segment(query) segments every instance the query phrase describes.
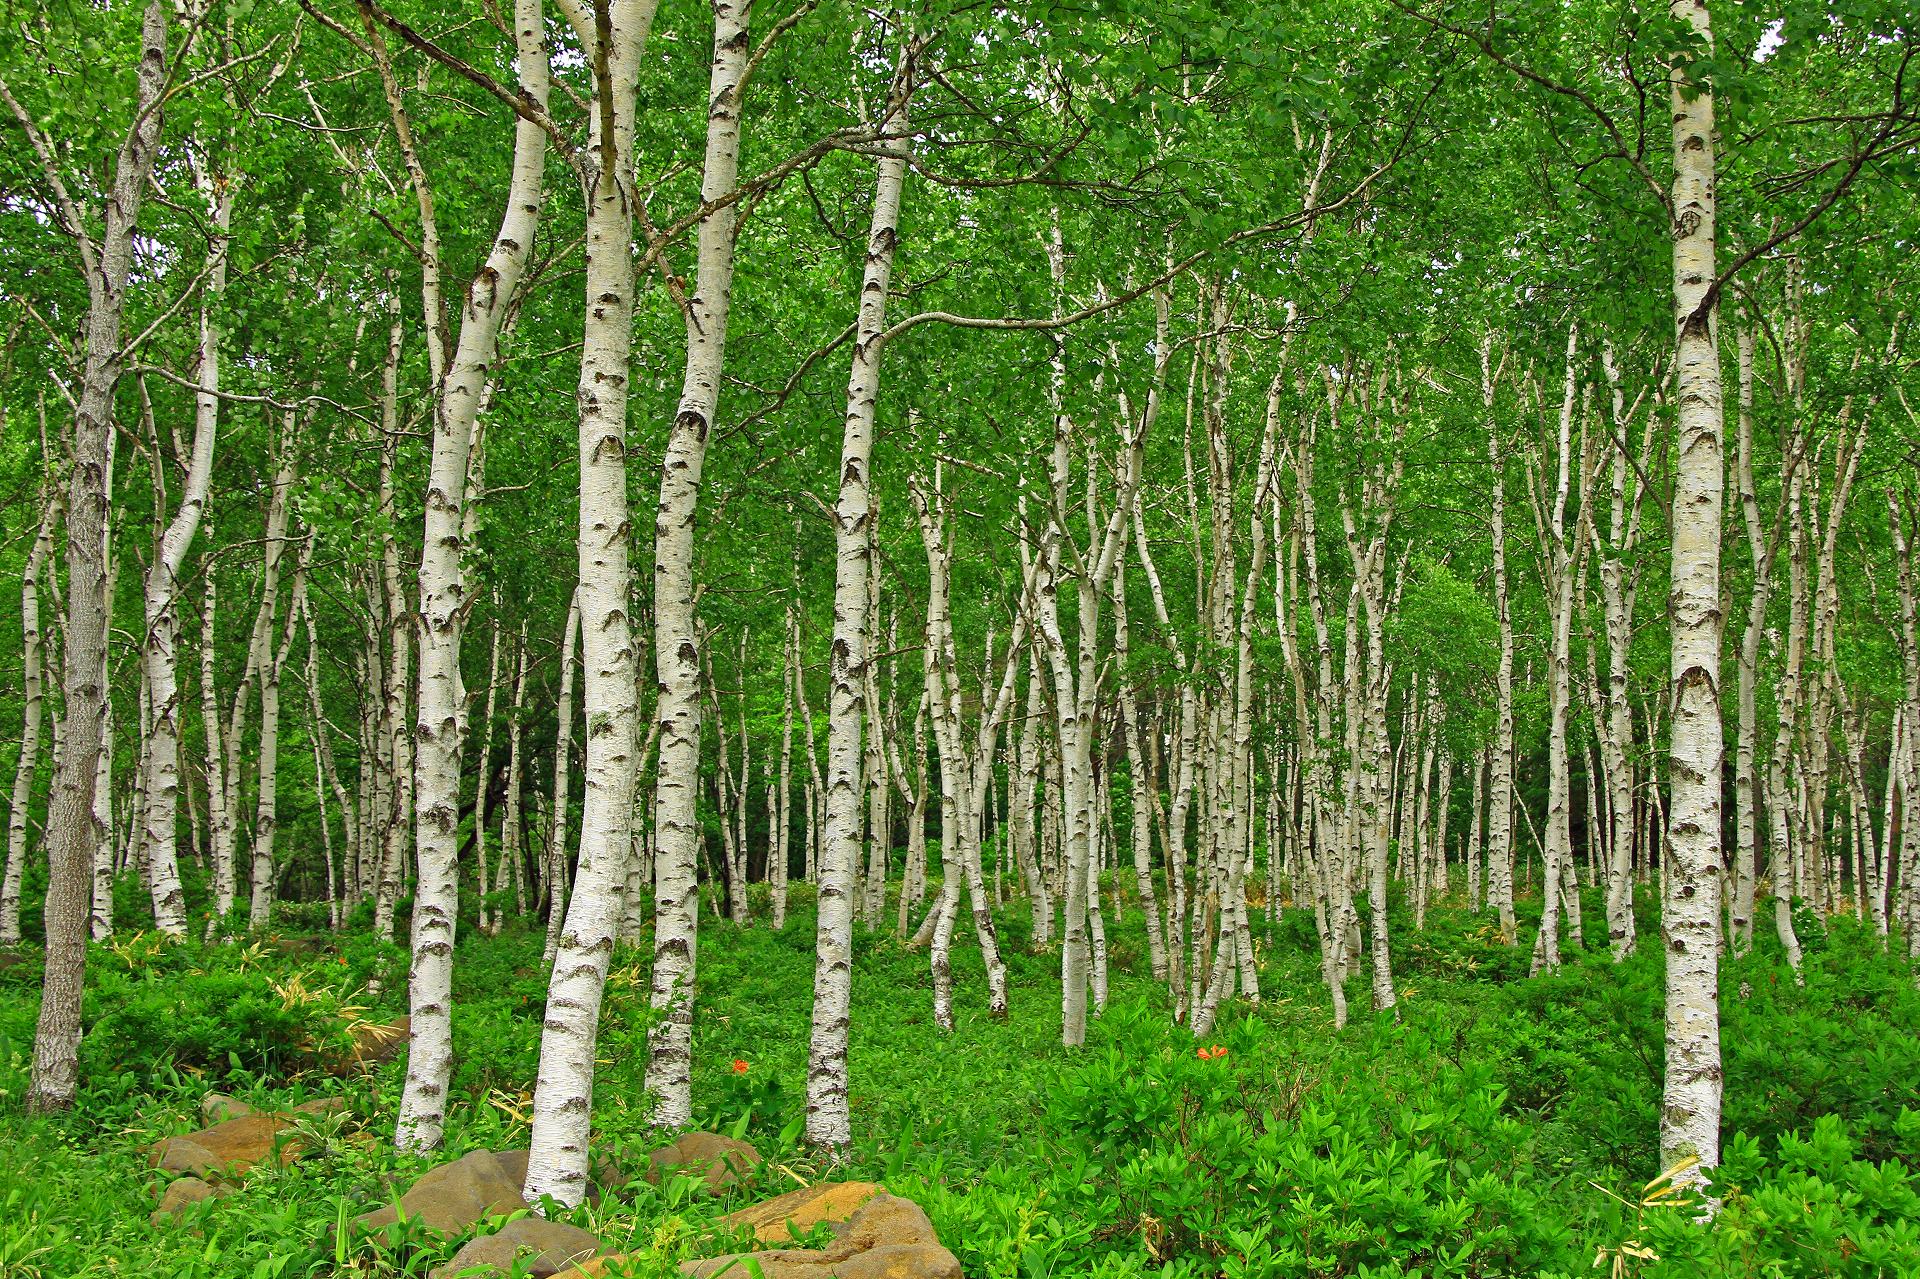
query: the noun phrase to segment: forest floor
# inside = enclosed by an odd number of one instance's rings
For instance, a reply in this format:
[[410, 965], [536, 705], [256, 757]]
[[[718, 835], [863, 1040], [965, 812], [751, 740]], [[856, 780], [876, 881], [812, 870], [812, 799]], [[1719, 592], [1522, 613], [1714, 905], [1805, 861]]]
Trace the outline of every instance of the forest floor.
[[[1025, 903], [1001, 911], [1013, 1011], [1004, 1022], [987, 1017], [978, 949], [956, 945], [956, 1031], [934, 1027], [925, 959], [884, 932], [862, 936], [856, 965], [851, 1066], [856, 1148], [833, 1170], [800, 1148], [815, 922], [803, 901], [781, 932], [702, 919], [694, 1085], [698, 1125], [746, 1136], [766, 1158], [749, 1180], [719, 1199], [642, 1182], [575, 1213], [576, 1223], [673, 1273], [720, 1213], [827, 1175], [875, 1180], [921, 1204], [970, 1277], [1372, 1275], [1690, 1274], [1920, 1275], [1920, 1001], [1911, 970], [1850, 919], [1806, 920], [1807, 984], [1797, 986], [1766, 945], [1723, 969], [1727, 1150], [1714, 1229], [1654, 1182], [1662, 1033], [1658, 945], [1622, 965], [1585, 953], [1554, 977], [1528, 978], [1525, 949], [1500, 947], [1487, 917], [1436, 908], [1423, 931], [1397, 921], [1395, 1013], [1368, 1012], [1364, 977], [1352, 983], [1353, 1024], [1334, 1034], [1307, 912], [1289, 910], [1271, 931], [1257, 918], [1263, 1001], [1233, 1006], [1204, 1042], [1170, 1023], [1164, 991], [1149, 974], [1141, 915], [1111, 921], [1111, 998], [1080, 1053], [1060, 1048], [1057, 955], [1029, 954]], [[405, 1012], [405, 951], [353, 929], [344, 934], [284, 932], [208, 948], [133, 933], [92, 949], [80, 1105], [46, 1120], [21, 1115], [40, 980], [34, 951], [0, 965], [0, 1279], [428, 1274], [455, 1246], [392, 1238], [350, 1248], [335, 1228], [435, 1163], [394, 1155], [390, 1145], [405, 1059], [344, 1077], [329, 1069], [349, 1021], [382, 1021]], [[546, 983], [538, 933], [514, 930], [489, 939], [468, 928], [458, 946], [455, 1090], [446, 1153], [524, 1146]], [[149, 1223], [164, 1177], [147, 1166], [154, 1142], [198, 1127], [200, 1099], [215, 1090], [264, 1108], [341, 1095], [347, 1118], [313, 1122], [307, 1156], [283, 1168], [256, 1168], [236, 1194], [192, 1206], [177, 1222]], [[599, 1151], [624, 1168], [645, 1164], [646, 953], [616, 954], [602, 1026], [595, 1120]], [[1647, 899], [1641, 935], [1658, 936]]]

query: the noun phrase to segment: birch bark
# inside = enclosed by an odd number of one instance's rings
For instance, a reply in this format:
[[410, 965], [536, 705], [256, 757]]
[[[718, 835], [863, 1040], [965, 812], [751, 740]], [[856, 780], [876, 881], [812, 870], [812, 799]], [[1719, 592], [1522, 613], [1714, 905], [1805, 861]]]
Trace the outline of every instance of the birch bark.
[[1493, 587], [1499, 631], [1499, 652], [1496, 679], [1496, 718], [1490, 773], [1487, 854], [1487, 891], [1497, 915], [1500, 938], [1509, 945], [1518, 938], [1514, 908], [1513, 805], [1514, 729], [1513, 680], [1514, 638], [1506, 563], [1505, 484], [1505, 452], [1497, 426], [1495, 406], [1499, 372], [1506, 362], [1504, 353], [1498, 367], [1492, 361], [1492, 337], [1482, 338], [1480, 353], [1483, 406], [1488, 434], [1488, 458], [1492, 471], [1490, 517]]
[[219, 313], [228, 275], [228, 250], [234, 198], [233, 187], [225, 175], [216, 175], [205, 160], [190, 152], [195, 188], [209, 209], [211, 232], [199, 320], [197, 394], [192, 454], [178, 509], [160, 538], [145, 580], [145, 640], [141, 651], [151, 717], [146, 739], [142, 855], [148, 865], [156, 929], [171, 936], [185, 936], [186, 906], [177, 864], [176, 831], [179, 786], [180, 708], [177, 668], [179, 573], [197, 532], [208, 500], [219, 414], [220, 348]]
[[20, 943], [20, 899], [27, 854], [28, 808], [38, 768], [44, 709], [43, 640], [39, 617], [40, 579], [49, 562], [58, 507], [51, 483], [43, 496], [38, 530], [23, 573], [21, 595], [23, 642], [22, 700], [23, 716], [20, 751], [16, 766], [9, 811], [7, 860], [0, 886], [0, 946]]
[[[695, 288], [685, 305], [687, 347], [679, 407], [666, 445], [655, 524], [655, 641], [660, 739], [655, 805], [655, 935], [651, 999], [657, 1020], [650, 1034], [646, 1087], [656, 1100], [651, 1122], [659, 1128], [680, 1128], [692, 1122], [691, 1055], [698, 910], [697, 861], [700, 834], [698, 807], [701, 730], [699, 699], [700, 631], [695, 613], [694, 564], [696, 518], [706, 450], [719, 400], [733, 271], [735, 213], [731, 203], [700, 220]], [[713, 33], [702, 200], [713, 201], [731, 194], [735, 186], [741, 134], [741, 91], [749, 54], [747, 5], [741, 0], [713, 0]]]
[[[102, 203], [103, 232], [96, 247], [58, 179], [54, 158], [35, 126], [27, 129], [61, 196], [62, 218], [78, 243], [88, 292], [85, 357], [72, 434], [72, 462], [67, 503], [68, 599], [63, 674], [64, 728], [48, 823], [49, 876], [43, 985], [30, 1086], [23, 1100], [29, 1114], [71, 1108], [76, 1095], [93, 831], [91, 817], [108, 693], [102, 682], [109, 620], [101, 603], [106, 570], [107, 462], [114, 396], [122, 368], [122, 323], [138, 214], [161, 134], [163, 98], [168, 79], [167, 27], [171, 6], [164, 0], [149, 0], [142, 18], [133, 120], [119, 147], [109, 191]], [[7, 91], [0, 93], [24, 124], [29, 119]]]
[[839, 1150], [851, 1144], [847, 1062], [852, 966], [852, 900], [860, 838], [863, 684], [869, 654], [868, 579], [871, 569], [869, 469], [878, 396], [888, 286], [897, 241], [899, 214], [909, 156], [908, 107], [917, 81], [919, 43], [910, 36], [896, 69], [877, 139], [876, 182], [847, 393], [837, 499], [833, 512], [836, 537], [834, 624], [830, 655], [829, 731], [825, 826], [817, 875], [816, 966], [807, 1084], [806, 1139], [810, 1146]]
[[[410, 1031], [407, 1073], [396, 1128], [396, 1148], [421, 1154], [440, 1148], [445, 1124], [446, 1094], [452, 1071], [452, 968], [458, 909], [458, 839], [465, 698], [460, 669], [461, 641], [468, 604], [464, 567], [469, 503], [479, 496], [466, 491], [476, 422], [498, 351], [500, 329], [520, 283], [539, 218], [547, 139], [541, 126], [517, 119], [505, 212], [487, 258], [468, 288], [456, 346], [437, 386], [430, 471], [424, 502], [422, 554], [419, 572], [419, 691], [416, 709], [416, 886], [411, 920]], [[545, 109], [549, 75], [541, 0], [516, 0], [513, 23], [519, 89], [528, 100]], [[484, 865], [483, 825], [475, 820]]]
[[[1674, 174], [1672, 193], [1673, 299], [1676, 320], [1677, 466], [1673, 499], [1670, 616], [1672, 653], [1668, 839], [1662, 884], [1666, 963], [1666, 1066], [1660, 1137], [1661, 1164], [1670, 1170], [1690, 1158], [1698, 1164], [1675, 1179], [1692, 1185], [1718, 1163], [1722, 1079], [1717, 986], [1720, 842], [1723, 747], [1719, 706], [1720, 560], [1723, 473], [1721, 371], [1708, 290], [1715, 280], [1715, 141], [1713, 93], [1676, 64], [1670, 77]], [[1672, 0], [1671, 11], [1709, 51], [1712, 46], [1707, 0]]]

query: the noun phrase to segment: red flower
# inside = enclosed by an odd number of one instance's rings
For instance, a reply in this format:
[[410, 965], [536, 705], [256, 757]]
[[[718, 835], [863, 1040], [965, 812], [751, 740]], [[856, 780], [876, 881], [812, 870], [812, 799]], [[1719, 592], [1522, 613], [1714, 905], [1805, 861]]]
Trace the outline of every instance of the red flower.
[[732, 1063], [732, 1070], [735, 1075], [742, 1075], [748, 1073], [749, 1069], [749, 1063], [742, 1059], [735, 1059]]

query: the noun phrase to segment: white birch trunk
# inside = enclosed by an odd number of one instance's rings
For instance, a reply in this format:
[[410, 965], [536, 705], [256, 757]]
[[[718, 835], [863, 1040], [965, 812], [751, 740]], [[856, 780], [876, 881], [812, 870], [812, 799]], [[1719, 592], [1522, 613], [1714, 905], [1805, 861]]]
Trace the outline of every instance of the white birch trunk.
[[[1673, 156], [1673, 297], [1676, 320], [1677, 467], [1673, 500], [1670, 615], [1672, 640], [1669, 827], [1662, 886], [1666, 959], [1666, 1067], [1660, 1138], [1661, 1165], [1669, 1170], [1691, 1158], [1698, 1166], [1676, 1177], [1683, 1184], [1696, 1184], [1718, 1161], [1722, 1078], [1717, 984], [1720, 844], [1723, 747], [1718, 695], [1721, 632], [1720, 565], [1723, 472], [1721, 374], [1711, 308], [1698, 314], [1715, 278], [1715, 145], [1713, 96], [1676, 69], [1671, 76]], [[1672, 15], [1710, 43], [1707, 0], [1672, 0]]]
[[540, 862], [547, 910], [543, 964], [554, 964], [566, 907], [569, 879], [566, 873], [569, 855], [570, 785], [576, 655], [582, 622], [580, 596], [577, 590], [571, 601], [563, 632], [549, 821]]
[[1506, 565], [1506, 550], [1504, 450], [1494, 412], [1498, 372], [1492, 361], [1492, 340], [1489, 335], [1481, 342], [1482, 393], [1488, 436], [1488, 458], [1492, 471], [1490, 510], [1493, 584], [1500, 645], [1496, 678], [1496, 720], [1492, 756], [1488, 824], [1487, 885], [1502, 941], [1510, 945], [1518, 938], [1514, 912], [1513, 793], [1514, 741], [1513, 670], [1514, 639]]
[[167, 83], [168, 0], [149, 0], [142, 20], [133, 120], [118, 151], [110, 189], [102, 203], [102, 231], [97, 251], [71, 210], [64, 217], [79, 240], [88, 294], [86, 356], [73, 427], [67, 518], [68, 601], [62, 674], [64, 721], [48, 824], [49, 882], [45, 912], [46, 938], [42, 999], [37, 1023], [31, 1084], [22, 1101], [29, 1114], [69, 1109], [77, 1095], [82, 994], [93, 830], [90, 822], [107, 693], [99, 678], [105, 664], [109, 620], [101, 606], [106, 567], [107, 461], [114, 395], [122, 368], [122, 319], [140, 206], [160, 137], [162, 101]]
[[[695, 288], [685, 305], [687, 348], [679, 406], [666, 447], [655, 524], [655, 656], [659, 693], [656, 713], [661, 732], [655, 803], [655, 933], [651, 996], [656, 1021], [650, 1033], [645, 1086], [654, 1099], [653, 1125], [674, 1130], [692, 1122], [691, 1065], [694, 986], [697, 956], [700, 740], [699, 678], [701, 659], [693, 574], [697, 510], [707, 445], [719, 401], [733, 270], [735, 211], [731, 204], [704, 217], [699, 226]], [[749, 54], [747, 5], [741, 0], [713, 0], [714, 40], [709, 82], [703, 201], [729, 196], [735, 187], [741, 134], [741, 84]]]
[[200, 312], [195, 427], [191, 460], [182, 490], [180, 506], [162, 534], [145, 580], [145, 638], [141, 653], [152, 717], [146, 739], [142, 849], [149, 872], [156, 929], [172, 937], [186, 934], [186, 904], [177, 866], [176, 837], [179, 783], [180, 711], [177, 665], [179, 575], [204, 513], [209, 493], [219, 415], [220, 347], [219, 311], [226, 284], [234, 189], [223, 176], [216, 177], [203, 161], [193, 164], [196, 189], [209, 206], [212, 233]]
[[[498, 350], [500, 329], [520, 282], [539, 218], [547, 138], [538, 124], [516, 120], [511, 173], [503, 216], [487, 259], [470, 284], [462, 311], [457, 345], [435, 391], [434, 433], [424, 510], [419, 586], [419, 691], [416, 709], [416, 884], [411, 918], [410, 1029], [407, 1072], [394, 1141], [400, 1151], [423, 1153], [440, 1148], [452, 1065], [452, 968], [458, 909], [458, 845], [465, 695], [460, 669], [462, 632], [468, 604], [464, 565], [469, 503], [479, 497], [466, 491], [476, 423]], [[519, 91], [544, 109], [549, 85], [544, 20], [539, 0], [516, 0], [513, 22]]]
[[836, 534], [836, 574], [830, 666], [829, 733], [825, 824], [817, 880], [816, 966], [807, 1081], [806, 1142], [813, 1147], [839, 1151], [851, 1143], [847, 1064], [852, 966], [851, 911], [860, 834], [863, 683], [869, 655], [868, 579], [872, 551], [868, 528], [871, 512], [869, 471], [878, 394], [887, 297], [908, 159], [908, 108], [917, 73], [918, 44], [909, 36], [879, 129], [876, 182], [847, 393], [837, 499], [833, 512]]
[[10, 796], [7, 860], [0, 886], [0, 945], [15, 945], [21, 941], [20, 900], [27, 855], [28, 808], [37, 775], [44, 714], [43, 638], [39, 618], [39, 582], [51, 556], [57, 505], [51, 486], [43, 498], [37, 535], [28, 556], [21, 587], [23, 646], [22, 696], [23, 718], [20, 749]]

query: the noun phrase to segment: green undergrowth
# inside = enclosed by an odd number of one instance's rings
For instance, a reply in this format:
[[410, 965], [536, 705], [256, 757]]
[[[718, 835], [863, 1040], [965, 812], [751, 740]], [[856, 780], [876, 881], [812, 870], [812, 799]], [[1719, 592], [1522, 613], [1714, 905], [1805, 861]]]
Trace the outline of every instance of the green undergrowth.
[[[1656, 1134], [1662, 1063], [1661, 973], [1654, 919], [1642, 916], [1642, 953], [1617, 966], [1602, 953], [1574, 954], [1560, 974], [1529, 979], [1524, 952], [1501, 946], [1485, 917], [1436, 908], [1421, 931], [1396, 915], [1398, 1009], [1370, 1012], [1364, 980], [1349, 991], [1353, 1022], [1334, 1033], [1305, 911], [1257, 923], [1263, 1000], [1231, 1007], [1204, 1041], [1171, 1024], [1137, 911], [1114, 919], [1110, 1001], [1079, 1052], [1059, 1047], [1058, 954], [1031, 954], [1024, 904], [1001, 912], [1013, 1010], [1004, 1022], [987, 1016], [978, 949], [956, 947], [956, 1032], [934, 1027], [924, 953], [906, 951], [888, 932], [864, 934], [857, 951], [851, 1071], [856, 1146], [834, 1167], [800, 1147], [815, 921], [802, 892], [784, 932], [702, 919], [694, 1075], [698, 1125], [745, 1135], [768, 1157], [749, 1183], [715, 1201], [678, 1182], [632, 1185], [570, 1214], [654, 1274], [726, 1246], [714, 1223], [728, 1208], [830, 1175], [873, 1179], [922, 1202], [971, 1277], [1156, 1276], [1172, 1279], [1251, 1279], [1256, 1276], [1920, 1275], [1920, 998], [1910, 969], [1848, 918], [1810, 929], [1805, 984], [1797, 984], [1767, 946], [1724, 965], [1725, 1162], [1715, 1177], [1716, 1218], [1659, 1178]], [[39, 992], [36, 955], [0, 969], [0, 1277], [425, 1275], [456, 1247], [399, 1226], [366, 1240], [339, 1230], [348, 1217], [389, 1200], [427, 1165], [389, 1149], [404, 1063], [341, 1079], [330, 1072], [352, 1023], [404, 1012], [405, 953], [370, 936], [287, 930], [206, 946], [133, 935], [91, 948], [82, 1100], [71, 1114], [38, 1120], [20, 1113]], [[467, 928], [458, 948], [451, 1152], [525, 1145], [546, 987], [539, 934], [519, 928], [491, 938]], [[163, 1180], [145, 1161], [155, 1139], [196, 1127], [199, 1099], [215, 1089], [264, 1107], [341, 1094], [351, 1118], [306, 1121], [309, 1155], [165, 1226], [147, 1221]], [[598, 1149], [628, 1175], [645, 1163], [646, 947], [615, 954], [602, 1023], [595, 1105]]]

